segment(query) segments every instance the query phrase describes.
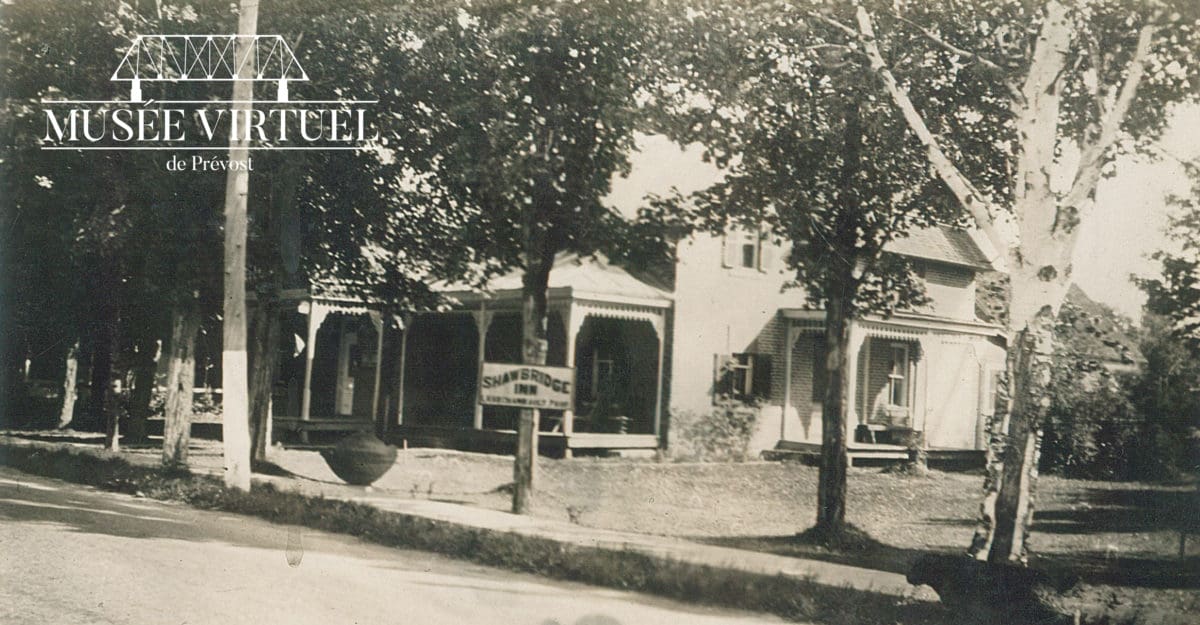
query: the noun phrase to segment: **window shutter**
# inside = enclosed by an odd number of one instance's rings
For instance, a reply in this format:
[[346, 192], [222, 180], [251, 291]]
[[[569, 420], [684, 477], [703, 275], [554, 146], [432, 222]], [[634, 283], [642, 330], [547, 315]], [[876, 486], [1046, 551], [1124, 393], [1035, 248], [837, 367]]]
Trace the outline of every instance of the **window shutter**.
[[771, 356], [768, 354], [754, 354], [751, 360], [751, 371], [749, 375], [751, 379], [751, 394], [756, 397], [767, 398], [771, 397]]
[[773, 260], [773, 248], [771, 240], [766, 234], [759, 237], [758, 246], [758, 270], [765, 273], [769, 271]]
[[725, 356], [721, 354], [713, 354], [712, 392], [712, 396], [713, 404], [716, 405], [718, 401], [718, 396], [726, 391], [723, 388], [725, 377], [722, 371]]

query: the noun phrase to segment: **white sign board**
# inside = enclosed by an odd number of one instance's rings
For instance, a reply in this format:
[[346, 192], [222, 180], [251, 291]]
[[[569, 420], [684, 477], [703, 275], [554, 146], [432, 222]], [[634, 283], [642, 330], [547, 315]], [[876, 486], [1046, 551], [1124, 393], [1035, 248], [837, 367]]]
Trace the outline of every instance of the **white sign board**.
[[479, 387], [480, 404], [541, 409], [568, 410], [573, 408], [574, 384], [574, 368], [560, 367], [484, 362]]

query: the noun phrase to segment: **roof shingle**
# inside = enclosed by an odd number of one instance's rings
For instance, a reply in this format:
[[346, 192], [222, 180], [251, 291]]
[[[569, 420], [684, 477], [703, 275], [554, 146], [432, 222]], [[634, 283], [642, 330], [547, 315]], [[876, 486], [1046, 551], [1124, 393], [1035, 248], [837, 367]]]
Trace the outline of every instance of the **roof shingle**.
[[972, 237], [966, 230], [945, 226], [941, 226], [911, 231], [907, 236], [894, 239], [886, 245], [885, 250], [896, 254], [962, 266], [980, 270], [989, 270], [993, 268], [984, 253]]

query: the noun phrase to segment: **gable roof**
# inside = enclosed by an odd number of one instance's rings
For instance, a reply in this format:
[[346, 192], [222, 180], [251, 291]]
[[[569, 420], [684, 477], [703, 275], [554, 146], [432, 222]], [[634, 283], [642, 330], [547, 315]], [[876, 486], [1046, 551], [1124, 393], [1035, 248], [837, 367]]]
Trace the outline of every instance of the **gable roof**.
[[[570, 289], [576, 297], [605, 296], [669, 302], [672, 298], [670, 293], [649, 284], [635, 277], [625, 269], [610, 262], [601, 252], [586, 257], [570, 252], [561, 252], [556, 256], [549, 278], [548, 289]], [[506, 292], [520, 293], [522, 286], [522, 270], [518, 268], [506, 274], [491, 278], [483, 291], [495, 294]], [[434, 289], [447, 293], [476, 292], [481, 290], [461, 284], [439, 284]]]
[[905, 236], [894, 239], [885, 246], [886, 251], [905, 256], [924, 259], [980, 270], [992, 270], [993, 266], [969, 232], [963, 229], [946, 226], [939, 226], [911, 231]]

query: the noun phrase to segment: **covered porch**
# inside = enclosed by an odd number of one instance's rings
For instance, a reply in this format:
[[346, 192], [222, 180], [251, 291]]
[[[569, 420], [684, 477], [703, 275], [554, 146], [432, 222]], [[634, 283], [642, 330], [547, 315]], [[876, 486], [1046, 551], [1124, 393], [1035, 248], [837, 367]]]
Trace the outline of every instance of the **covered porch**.
[[[664, 361], [667, 316], [671, 306], [670, 296], [600, 257], [586, 258], [562, 253], [551, 272], [548, 297], [547, 364], [575, 369], [575, 395], [572, 410], [541, 410], [538, 428], [541, 452], [569, 457], [578, 452], [657, 449], [660, 445], [664, 410]], [[482, 362], [519, 363], [521, 359], [521, 293], [519, 273], [493, 279], [487, 292], [449, 286], [444, 293], [457, 303], [450, 311], [406, 314], [400, 352], [398, 407], [394, 422], [387, 427], [391, 442], [511, 453], [515, 446], [518, 408], [481, 405], [477, 389]]]
[[[1002, 343], [997, 326], [975, 321], [954, 320], [919, 314], [899, 313], [888, 318], [870, 317], [851, 321], [849, 336], [848, 416], [845, 433], [853, 460], [893, 460], [905, 456], [910, 446], [917, 445], [935, 455], [973, 454], [986, 446], [984, 424], [991, 413], [995, 377], [1004, 367]], [[826, 387], [823, 366], [826, 354], [823, 311], [787, 309], [779, 311], [786, 322], [783, 360], [785, 380], [783, 402], [785, 416], [780, 421], [778, 450], [809, 452], [820, 449], [822, 405]]]
[[385, 403], [391, 401], [382, 382], [387, 356], [384, 341], [388, 326], [398, 326], [398, 320], [385, 318], [378, 303], [304, 289], [282, 291], [280, 298], [280, 337], [272, 396], [272, 439], [302, 444], [327, 443], [354, 431], [377, 431], [383, 422], [376, 417], [387, 412]]

